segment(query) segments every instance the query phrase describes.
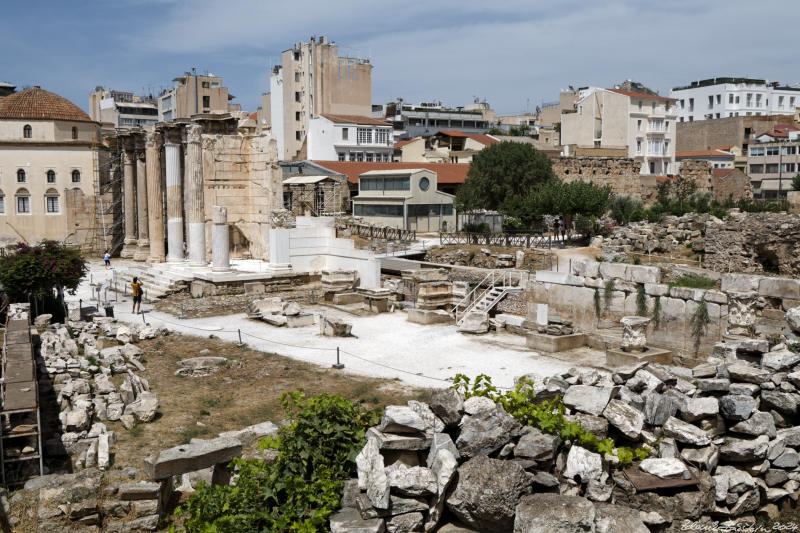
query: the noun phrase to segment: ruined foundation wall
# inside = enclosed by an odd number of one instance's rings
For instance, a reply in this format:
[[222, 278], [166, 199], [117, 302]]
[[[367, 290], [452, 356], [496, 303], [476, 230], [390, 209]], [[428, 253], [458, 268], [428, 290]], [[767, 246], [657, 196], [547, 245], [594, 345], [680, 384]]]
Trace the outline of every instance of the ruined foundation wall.
[[282, 190], [281, 173], [278, 163], [276, 142], [270, 134], [259, 135], [202, 135], [203, 151], [204, 200], [207, 238], [207, 251], [210, 256], [211, 240], [210, 229], [211, 211], [214, 205], [226, 207], [231, 231], [231, 257], [246, 257], [269, 260], [269, 245], [270, 211], [282, 208]]
[[566, 182], [582, 180], [601, 185], [611, 185], [614, 194], [629, 194], [637, 197], [641, 197], [641, 188], [639, 170], [640, 165], [631, 158], [619, 157], [558, 157], [552, 161], [553, 171], [557, 177]]

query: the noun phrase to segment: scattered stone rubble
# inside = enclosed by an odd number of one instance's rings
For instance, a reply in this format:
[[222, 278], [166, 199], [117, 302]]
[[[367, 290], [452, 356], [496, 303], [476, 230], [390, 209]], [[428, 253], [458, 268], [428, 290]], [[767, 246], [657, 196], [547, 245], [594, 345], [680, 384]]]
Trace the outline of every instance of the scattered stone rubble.
[[689, 213], [680, 217], [672, 216], [667, 216], [659, 223], [638, 222], [616, 228], [611, 236], [604, 241], [601, 255], [609, 261], [617, 258], [624, 259], [628, 252], [648, 252], [654, 254], [666, 254], [689, 247], [695, 252], [705, 252], [705, 242], [704, 237], [707, 224], [722, 224], [722, 221], [712, 215], [704, 214]]
[[567, 408], [566, 417], [602, 439], [609, 435], [619, 446], [650, 447], [650, 458], [621, 469], [616, 454], [598, 454], [519, 422], [491, 400], [481, 397], [463, 398], [453, 389], [434, 391], [429, 404], [411, 401], [405, 406], [387, 406], [380, 424], [367, 432], [367, 443], [357, 458], [358, 478], [349, 484], [343, 500], [344, 508], [330, 520], [333, 533], [397, 531], [434, 531], [446, 518], [477, 531], [612, 531], [617, 532], [680, 531], [686, 520], [727, 525], [734, 521], [753, 522], [758, 515], [774, 519], [800, 497], [800, 412], [800, 356], [780, 344], [770, 347], [765, 341], [743, 340], [717, 344], [708, 361], [690, 370], [643, 362], [610, 373], [572, 370], [536, 383], [537, 398], [546, 399], [560, 394]]
[[426, 253], [425, 260], [434, 263], [493, 269], [500, 268], [520, 268], [535, 261], [536, 255], [530, 251], [527, 255], [525, 251], [520, 250], [513, 254], [507, 253], [496, 253], [487, 248], [482, 248], [478, 251], [449, 246], [432, 246]]
[[105, 421], [120, 421], [127, 430], [139, 423], [151, 422], [157, 414], [158, 402], [156, 394], [151, 392], [147, 380], [136, 373], [146, 370], [141, 360], [142, 350], [133, 343], [158, 336], [166, 332], [144, 324], [125, 325], [107, 317], [94, 317], [91, 322], [70, 321], [69, 327], [59, 324], [50, 325], [48, 316], [39, 316], [35, 324], [40, 330], [40, 349], [39, 370], [41, 394], [53, 393], [60, 412], [58, 416], [59, 428], [44, 444], [46, 455], [71, 455], [75, 468], [98, 468], [105, 471], [110, 466], [111, 448], [116, 441], [116, 433], [107, 429]]
[[303, 313], [300, 305], [293, 301], [285, 302], [280, 297], [271, 297], [250, 302], [248, 309], [248, 318], [262, 320], [273, 326], [301, 327], [313, 325], [315, 321], [314, 315], [310, 313]]

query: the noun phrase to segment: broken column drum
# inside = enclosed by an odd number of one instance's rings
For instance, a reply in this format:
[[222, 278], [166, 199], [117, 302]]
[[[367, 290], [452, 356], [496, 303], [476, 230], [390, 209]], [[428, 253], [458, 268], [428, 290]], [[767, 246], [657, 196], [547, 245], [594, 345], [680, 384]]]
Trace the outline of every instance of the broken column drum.
[[183, 248], [183, 207], [181, 185], [180, 144], [167, 137], [165, 145], [166, 171], [167, 223], [167, 233], [168, 261], [182, 261], [184, 257]]
[[212, 271], [224, 271], [230, 269], [229, 252], [229, 230], [227, 222], [227, 208], [222, 206], [213, 206], [212, 223], [213, 221], [212, 234]]
[[756, 303], [758, 296], [755, 291], [728, 291], [728, 301], [729, 305], [727, 334], [732, 335], [736, 335], [751, 336], [756, 320]]
[[138, 232], [137, 249], [134, 255], [134, 259], [140, 261], [146, 260], [149, 255], [149, 226], [146, 171], [146, 164], [143, 152], [139, 151], [136, 156], [136, 178], [137, 222]]
[[202, 126], [195, 124], [186, 126], [186, 160], [185, 177], [187, 204], [186, 214], [188, 221], [188, 237], [189, 261], [191, 266], [207, 266], [206, 254], [205, 221], [201, 141]]
[[621, 319], [621, 323], [623, 327], [621, 349], [626, 352], [641, 352], [646, 350], [646, 329], [650, 322], [650, 318], [635, 316], [626, 316]]
[[136, 219], [135, 176], [135, 171], [133, 158], [133, 154], [129, 148], [123, 148], [122, 154], [123, 162], [124, 229], [124, 245], [121, 253], [121, 257], [126, 258], [133, 258], [135, 254], [137, 242]]
[[157, 263], [164, 262], [165, 258], [164, 233], [163, 206], [163, 193], [161, 181], [160, 147], [161, 135], [153, 130], [146, 133], [146, 161], [148, 216], [150, 244], [150, 251], [148, 259], [149, 263]]

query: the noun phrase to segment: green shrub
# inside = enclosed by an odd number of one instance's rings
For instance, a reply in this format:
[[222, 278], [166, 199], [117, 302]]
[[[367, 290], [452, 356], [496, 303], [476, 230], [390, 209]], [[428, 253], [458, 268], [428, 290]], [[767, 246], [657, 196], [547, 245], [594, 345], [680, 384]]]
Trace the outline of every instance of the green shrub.
[[260, 443], [261, 448], [276, 448], [280, 454], [274, 464], [255, 459], [234, 459], [231, 465], [239, 471], [234, 485], [227, 486], [199, 484], [195, 494], [175, 511], [175, 518], [185, 517], [183, 526], [187, 532], [223, 533], [244, 531], [311, 532], [326, 530], [329, 515], [338, 508], [344, 480], [355, 476], [355, 458], [365, 444], [365, 430], [379, 420], [376, 412], [368, 411], [340, 396], [324, 394], [308, 398], [301, 391], [282, 394], [281, 401], [291, 425], [280, 429], [277, 439], [267, 438]]
[[697, 289], [712, 289], [716, 287], [717, 282], [705, 276], [698, 274], [687, 274], [679, 277], [673, 282], [669, 283], [669, 287], [683, 287]]
[[518, 218], [511, 216], [507, 216], [509, 217], [504, 218], [502, 224], [502, 228], [504, 232], [509, 233], [517, 232], [522, 231], [526, 229], [524, 223]]
[[[512, 416], [524, 425], [537, 427], [546, 433], [558, 435], [562, 440], [577, 444], [593, 452], [613, 454], [615, 450], [622, 466], [632, 462], [633, 452], [628, 448], [616, 448], [613, 440], [609, 438], [600, 441], [595, 435], [584, 430], [579, 423], [567, 421], [564, 415], [565, 407], [560, 397], [551, 400], [537, 401], [534, 392], [534, 382], [526, 378], [520, 379], [515, 388], [501, 393], [492, 383], [490, 377], [484, 374], [478, 375], [473, 383], [470, 378], [462, 374], [457, 374], [453, 380], [453, 387], [461, 393], [465, 399], [474, 396], [486, 397], [498, 404]], [[642, 459], [650, 456], [650, 448], [642, 447], [635, 451], [637, 458]]]
[[0, 256], [0, 284], [12, 302], [27, 302], [30, 295], [40, 297], [53, 296], [54, 289], [63, 289], [74, 292], [87, 269], [84, 259], [79, 250], [54, 241], [43, 241], [34, 247], [23, 243], [9, 246], [7, 255]]
[[624, 225], [631, 221], [634, 213], [643, 209], [643, 204], [641, 200], [628, 195], [615, 195], [610, 204], [611, 216], [612, 218], [619, 223]]
[[690, 323], [692, 334], [698, 344], [707, 331], [707, 327], [710, 322], [710, 318], [707, 305], [704, 296], [699, 303], [697, 309], [690, 319]]
[[601, 305], [601, 298], [599, 290], [595, 288], [593, 297], [594, 303], [594, 307], [596, 316], [599, 320], [602, 312]]
[[604, 288], [604, 301], [605, 309], [608, 310], [613, 297], [613, 293], [615, 289], [615, 278], [611, 278], [606, 280]]
[[792, 189], [796, 191], [800, 191], [800, 173], [793, 177], [791, 182], [792, 184]]
[[490, 233], [491, 229], [488, 223], [484, 222], [479, 223], [468, 223], [463, 226], [463, 231], [469, 233]]

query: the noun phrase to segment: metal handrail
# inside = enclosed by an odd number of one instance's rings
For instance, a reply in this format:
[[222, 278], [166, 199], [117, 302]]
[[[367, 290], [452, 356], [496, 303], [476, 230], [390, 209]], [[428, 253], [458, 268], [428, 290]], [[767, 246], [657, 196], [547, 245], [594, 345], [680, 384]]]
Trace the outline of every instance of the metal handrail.
[[[513, 271], [506, 270], [504, 271], [492, 270], [468, 293], [453, 307], [452, 311], [455, 316], [456, 324], [460, 320], [459, 315], [466, 315], [478, 303], [499, 284], [504, 287], [513, 286]], [[483, 289], [483, 285], [490, 280], [487, 287]], [[458, 312], [463, 307], [464, 309], [463, 313]], [[509, 291], [504, 289], [504, 293]]]

